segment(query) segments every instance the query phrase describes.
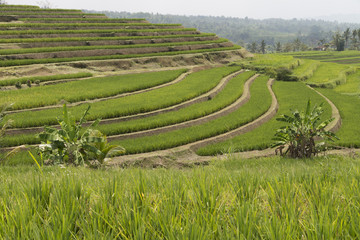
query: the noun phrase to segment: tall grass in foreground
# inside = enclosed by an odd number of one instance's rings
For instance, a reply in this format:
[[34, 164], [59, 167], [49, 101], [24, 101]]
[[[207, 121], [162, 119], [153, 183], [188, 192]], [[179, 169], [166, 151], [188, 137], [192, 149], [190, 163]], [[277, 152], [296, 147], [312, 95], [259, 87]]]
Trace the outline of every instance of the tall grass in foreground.
[[181, 170], [173, 169], [119, 169], [99, 170], [45, 167], [42, 177], [34, 167], [0, 167], [0, 237], [6, 239], [173, 239], [352, 239], [360, 238], [360, 220], [358, 208], [360, 204], [360, 159], [327, 157], [308, 160], [294, 160], [277, 158], [244, 160], [238, 159], [217, 162], [208, 167]]

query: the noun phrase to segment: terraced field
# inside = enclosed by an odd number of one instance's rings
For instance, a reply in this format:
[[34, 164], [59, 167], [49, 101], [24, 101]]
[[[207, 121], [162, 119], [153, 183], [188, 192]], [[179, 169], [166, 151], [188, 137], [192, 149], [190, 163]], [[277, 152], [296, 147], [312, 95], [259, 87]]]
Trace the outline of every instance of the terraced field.
[[[355, 122], [347, 120], [348, 105], [358, 92], [354, 87], [359, 85], [357, 66], [323, 62], [306, 58], [301, 59], [290, 56], [268, 54], [242, 59], [250, 54], [226, 40], [209, 33], [201, 33], [194, 29], [187, 29], [178, 24], [152, 24], [143, 19], [108, 19], [103, 15], [85, 14], [80, 11], [45, 9], [18, 6], [8, 7], [1, 6], [0, 20], [4, 22], [0, 26], [0, 89], [1, 93], [0, 104], [13, 103], [6, 117], [14, 121], [0, 145], [4, 150], [18, 146], [40, 144], [36, 135], [47, 125], [57, 126], [57, 117], [61, 115], [62, 105], [66, 102], [72, 115], [79, 120], [84, 110], [91, 104], [90, 115], [86, 116], [89, 124], [96, 119], [102, 119], [97, 129], [107, 135], [109, 141], [125, 147], [127, 155], [116, 157], [111, 164], [116, 164], [131, 156], [157, 156], [195, 152], [200, 155], [211, 155], [268, 148], [275, 131], [280, 125], [275, 118], [295, 108], [302, 108], [309, 98], [314, 103], [324, 102], [326, 118], [338, 115], [330, 100], [334, 99], [336, 105], [345, 90], [351, 95], [340, 112], [344, 121], [339, 133], [345, 138], [337, 145], [348, 146], [352, 143], [357, 144], [358, 140], [348, 136], [349, 128]], [[281, 82], [274, 79], [278, 68], [289, 68], [300, 82]], [[334, 88], [334, 90], [324, 90], [320, 93], [304, 85]], [[15, 162], [28, 157], [21, 151], [15, 158]], [[337, 116], [334, 131], [340, 127], [341, 119]]]

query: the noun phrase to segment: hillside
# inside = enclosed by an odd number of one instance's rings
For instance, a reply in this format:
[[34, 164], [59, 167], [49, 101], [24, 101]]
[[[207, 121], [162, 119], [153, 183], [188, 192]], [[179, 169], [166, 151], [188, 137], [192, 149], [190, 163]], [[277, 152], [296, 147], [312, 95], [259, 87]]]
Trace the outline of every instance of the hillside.
[[307, 19], [293, 19], [289, 20], [281, 19], [252, 19], [245, 16], [241, 18], [218, 16], [188, 16], [151, 13], [145, 13], [141, 12], [137, 13], [105, 11], [92, 11], [84, 10], [87, 12], [93, 12], [102, 13], [112, 18], [145, 18], [153, 23], [180, 23], [187, 27], [193, 27], [198, 29], [203, 32], [209, 32], [214, 33], [231, 41], [237, 44], [244, 46], [249, 43], [255, 42], [260, 43], [263, 39], [269, 45], [273, 46], [276, 42], [285, 43], [291, 42], [298, 38], [304, 43], [310, 46], [317, 46], [320, 39], [324, 39], [330, 41], [334, 32], [338, 31], [342, 32], [347, 28], [356, 29], [360, 28], [360, 24], [356, 23], [341, 23], [321, 20]]
[[[354, 122], [340, 119], [343, 114], [349, 114], [349, 107], [340, 110], [332, 103], [340, 99], [351, 102], [358, 102], [355, 95], [346, 100], [342, 94], [358, 83], [356, 62], [359, 57], [358, 51], [344, 52], [348, 55], [324, 56], [313, 53], [293, 55], [261, 55], [251, 56], [243, 49], [210, 33], [201, 33], [195, 29], [176, 24], [152, 24], [141, 18], [127, 18], [113, 19], [101, 14], [88, 14], [77, 10], [43, 9], [27, 6], [4, 6], [1, 12], [4, 22], [0, 25], [1, 45], [0, 105], [12, 103], [4, 120], [12, 120], [12, 124], [1, 142], [4, 151], [23, 145], [36, 145], [41, 142], [37, 135], [49, 125], [59, 128], [57, 118], [63, 113], [63, 104], [66, 103], [75, 120], [79, 121], [84, 111], [91, 105], [90, 114], [86, 116], [87, 125], [102, 119], [97, 129], [107, 136], [109, 142], [123, 146], [126, 150], [125, 156], [120, 156], [108, 164], [120, 165], [133, 160], [154, 157], [177, 159], [180, 153], [195, 159], [202, 155], [215, 155], [230, 152], [245, 152], [251, 150], [264, 150], [271, 146], [274, 133], [281, 125], [275, 119], [293, 109], [302, 109], [310, 98], [315, 105], [323, 102], [324, 118], [335, 118], [328, 130], [344, 131], [342, 140], [335, 142], [337, 146], [353, 146], [359, 144], [359, 139], [347, 134], [348, 129], [354, 129]], [[296, 82], [276, 81], [278, 68], [288, 68]], [[341, 60], [344, 64], [321, 62], [307, 58]], [[25, 151], [16, 156], [15, 161], [31, 160]], [[343, 88], [335, 98], [329, 97], [333, 87], [336, 91]], [[327, 88], [330, 92], [320, 89], [315, 90], [305, 85]], [[264, 154], [273, 153], [273, 149], [267, 149]], [[353, 96], [359, 92], [356, 88]]]
[[[90, 14], [77, 10], [53, 9], [44, 9], [34, 6], [1, 5], [0, 18], [0, 67], [6, 67], [56, 63], [57, 66], [61, 65], [68, 69], [67, 71], [74, 72], [74, 68], [93, 69], [101, 71], [108, 71], [125, 69], [143, 68], [147, 65], [162, 67], [170, 67], [192, 65], [203, 63], [213, 63], [225, 61], [229, 59], [240, 59], [245, 52], [227, 40], [218, 37], [214, 34], [201, 33], [194, 28], [185, 28], [179, 24], [152, 24], [142, 18], [122, 19], [111, 19], [102, 14]], [[3, 69], [0, 77], [5, 77], [10, 74]], [[34, 71], [32, 66], [23, 69], [33, 69], [28, 71]], [[17, 74], [22, 75], [21, 71], [17, 70]]]

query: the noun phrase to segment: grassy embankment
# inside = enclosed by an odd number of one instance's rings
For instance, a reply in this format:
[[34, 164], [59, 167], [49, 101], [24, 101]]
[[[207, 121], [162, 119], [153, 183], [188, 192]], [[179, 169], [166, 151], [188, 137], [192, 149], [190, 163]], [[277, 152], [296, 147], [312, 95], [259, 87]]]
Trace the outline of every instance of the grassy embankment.
[[[205, 116], [215, 112], [229, 105], [238, 99], [242, 95], [244, 83], [248, 78], [252, 76], [255, 72], [245, 72], [230, 80], [229, 82], [221, 92], [209, 101], [202, 102], [193, 104], [177, 111], [168, 112], [146, 118], [146, 122], [144, 119], [136, 119], [129, 121], [100, 125], [96, 128], [108, 136], [146, 130], [171, 125], [187, 121]], [[11, 136], [6, 136], [3, 142], [3, 146], [16, 146], [24, 144], [37, 144], [39, 141], [35, 134], [18, 134]]]
[[276, 118], [282, 114], [290, 114], [290, 109], [294, 110], [296, 109], [300, 110], [305, 108], [307, 100], [310, 98], [313, 104], [317, 104], [324, 103], [324, 109], [325, 111], [324, 118], [331, 118], [331, 110], [329, 104], [319, 95], [300, 82], [284, 82], [276, 81], [273, 88], [279, 103], [279, 109], [277, 115], [271, 120], [252, 131], [223, 142], [211, 145], [201, 148], [197, 151], [197, 154], [202, 155], [214, 155], [223, 153], [264, 149], [270, 147], [272, 143], [272, 139], [277, 129], [284, 125], [283, 123], [276, 121]]
[[59, 104], [60, 101], [65, 101], [70, 103], [108, 97], [128, 92], [131, 92], [156, 86], [175, 80], [178, 76], [187, 70], [173, 70], [171, 71], [164, 71], [134, 74], [129, 74], [116, 76], [92, 78], [81, 81], [77, 81], [62, 83], [54, 85], [42, 86], [35, 88], [31, 88], [15, 91], [7, 91], [3, 93], [0, 101], [0, 105], [7, 103], [15, 103], [11, 108], [15, 110], [47, 106]]
[[44, 167], [42, 176], [34, 167], [21, 166], [0, 168], [0, 234], [1, 238], [34, 239], [60, 239], [81, 238], [98, 239], [102, 238], [141, 239], [276, 239], [355, 239], [360, 237], [358, 206], [360, 205], [360, 163], [358, 158], [325, 157], [308, 160], [276, 158], [217, 161], [207, 167], [197, 167], [193, 169], [122, 169], [94, 170], [83, 168], [72, 168]]
[[[137, 114], [151, 111], [171, 106], [180, 103], [198, 96], [209, 91], [219, 84], [222, 78], [236, 71], [240, 70], [240, 67], [228, 67], [224, 66], [207, 70], [204, 70], [190, 74], [183, 80], [173, 85], [140, 94], [128, 96], [121, 98], [92, 103], [91, 113], [88, 117], [89, 120], [94, 120], [98, 118], [111, 118]], [[56, 117], [61, 115], [61, 108], [54, 108], [56, 109], [51, 109], [34, 112], [29, 111], [7, 115], [6, 119], [10, 118], [14, 120], [13, 127], [28, 127], [48, 125], [57, 123]], [[73, 114], [76, 119], [80, 119], [82, 112], [87, 108], [87, 104], [73, 107], [69, 109]], [[168, 94], [170, 93], [177, 93], [175, 94]]]

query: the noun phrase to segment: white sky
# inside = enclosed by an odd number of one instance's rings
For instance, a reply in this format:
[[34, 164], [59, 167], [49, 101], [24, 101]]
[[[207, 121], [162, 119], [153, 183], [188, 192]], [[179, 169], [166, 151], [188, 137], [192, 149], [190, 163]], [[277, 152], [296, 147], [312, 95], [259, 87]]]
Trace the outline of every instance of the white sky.
[[[337, 14], [360, 14], [360, 0], [267, 0], [178, 0], [176, 1], [166, 0], [100, 0], [48, 0], [54, 7], [59, 8], [99, 10], [121, 11], [134, 12], [146, 12], [168, 14], [193, 15], [202, 15], [239, 17], [242, 18], [246, 17], [259, 19], [270, 18], [284, 18], [288, 19], [295, 18], [312, 18]], [[43, 0], [5, 0], [9, 4], [16, 4], [36, 5]]]

